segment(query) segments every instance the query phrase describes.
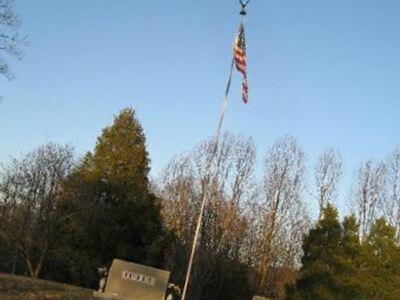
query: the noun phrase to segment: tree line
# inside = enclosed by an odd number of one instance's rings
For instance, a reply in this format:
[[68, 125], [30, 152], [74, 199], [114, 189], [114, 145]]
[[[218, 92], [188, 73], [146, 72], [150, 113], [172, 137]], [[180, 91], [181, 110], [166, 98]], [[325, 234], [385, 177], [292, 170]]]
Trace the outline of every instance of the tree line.
[[[388, 299], [400, 291], [395, 268], [400, 261], [399, 248], [400, 226], [400, 147], [381, 162], [371, 160], [361, 163], [354, 179], [351, 197], [347, 200], [353, 214], [340, 221], [334, 206], [337, 202], [344, 165], [342, 157], [338, 151], [330, 149], [322, 153], [312, 171], [307, 170], [306, 154], [294, 137], [286, 136], [274, 142], [264, 156], [261, 176], [254, 170], [258, 165], [255, 145], [251, 138], [227, 133], [221, 136], [215, 155], [210, 158], [214, 149], [211, 138], [172, 159], [156, 179], [149, 179], [150, 162], [144, 132], [132, 108], [121, 111], [99, 137], [95, 147], [81, 158], [76, 158], [72, 146], [46, 143], [20, 158], [16, 158], [1, 167], [0, 184], [0, 271], [59, 281], [94, 288], [98, 281], [96, 270], [100, 266], [108, 266], [115, 257], [170, 270], [174, 282], [182, 286], [185, 274], [201, 199], [206, 190], [209, 197], [201, 230], [200, 241], [189, 291], [189, 299], [250, 299], [255, 293], [278, 299]], [[318, 202], [319, 213], [316, 221], [311, 218], [309, 203]], [[386, 294], [379, 291], [381, 285], [387, 287]], [[310, 174], [314, 176], [311, 193]]]

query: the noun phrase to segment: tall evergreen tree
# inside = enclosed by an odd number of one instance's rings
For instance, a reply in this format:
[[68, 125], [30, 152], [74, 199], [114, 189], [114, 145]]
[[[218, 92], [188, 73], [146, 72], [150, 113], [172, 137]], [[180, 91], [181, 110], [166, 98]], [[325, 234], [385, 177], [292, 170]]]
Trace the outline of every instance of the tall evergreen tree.
[[[65, 184], [63, 206], [59, 208], [65, 216], [69, 216], [70, 221], [65, 233], [69, 238], [66, 242], [63, 261], [65, 265], [64, 272], [57, 273], [65, 277], [60, 279], [86, 286], [93, 286], [96, 282], [96, 268], [103, 264], [109, 264], [114, 257], [154, 266], [161, 266], [163, 254], [164, 235], [160, 219], [160, 207], [158, 199], [149, 191], [149, 183], [148, 179], [149, 163], [143, 130], [137, 119], [133, 110], [129, 108], [121, 111], [111, 126], [105, 128], [98, 140], [93, 153], [89, 152], [85, 157], [82, 163]], [[65, 257], [71, 258], [66, 262]]]

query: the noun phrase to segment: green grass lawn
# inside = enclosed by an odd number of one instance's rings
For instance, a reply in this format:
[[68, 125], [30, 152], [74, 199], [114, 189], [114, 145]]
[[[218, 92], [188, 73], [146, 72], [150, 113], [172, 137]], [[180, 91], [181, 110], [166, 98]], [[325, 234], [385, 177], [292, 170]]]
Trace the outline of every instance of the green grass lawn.
[[33, 279], [26, 277], [14, 276], [0, 273], [0, 299], [3, 300], [73, 300], [86, 300], [93, 299], [92, 295], [94, 291], [63, 284], [41, 280]]

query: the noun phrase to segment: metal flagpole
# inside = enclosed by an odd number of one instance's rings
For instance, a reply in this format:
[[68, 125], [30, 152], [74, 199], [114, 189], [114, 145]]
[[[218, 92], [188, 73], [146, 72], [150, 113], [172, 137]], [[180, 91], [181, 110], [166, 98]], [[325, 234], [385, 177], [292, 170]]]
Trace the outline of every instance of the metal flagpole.
[[[206, 203], [208, 198], [210, 180], [210, 176], [208, 176], [206, 181], [202, 198], [200, 210], [194, 237], [190, 256], [187, 270], [181, 300], [186, 300], [187, 292], [194, 260], [195, 254], [197, 247], [199, 235], [202, 223], [202, 220]], [[233, 70], [235, 62], [233, 57], [231, 64], [224, 97], [222, 103], [219, 115], [216, 131], [214, 137], [212, 146], [212, 150], [207, 161], [206, 174], [208, 174], [213, 160], [218, 148], [219, 140], [223, 121], [228, 102], [228, 98], [231, 84]], [[250, 0], [248, 0], [244, 4], [242, 0], [239, 0], [242, 8], [240, 12], [241, 18], [241, 24], [246, 13], [245, 9]]]
[[[195, 254], [197, 246], [198, 238], [202, 223], [202, 218], [204, 213], [205, 205], [207, 201], [210, 181], [210, 177], [208, 177], [205, 185], [198, 219], [194, 238], [187, 271], [183, 290], [182, 295], [182, 300], [186, 300], [186, 296], [192, 268]], [[225, 111], [227, 106], [230, 87], [234, 64], [234, 60], [232, 59], [229, 75], [224, 98], [222, 102], [221, 108], [218, 121], [217, 129], [214, 138], [212, 146], [212, 150], [207, 161], [207, 167], [206, 174], [208, 173], [212, 162], [218, 148], [219, 139], [223, 121]]]

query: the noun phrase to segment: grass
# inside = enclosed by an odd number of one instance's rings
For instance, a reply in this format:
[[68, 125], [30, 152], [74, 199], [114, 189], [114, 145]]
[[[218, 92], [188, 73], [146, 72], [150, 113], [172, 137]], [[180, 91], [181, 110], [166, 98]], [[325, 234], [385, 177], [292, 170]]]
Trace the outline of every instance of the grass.
[[89, 300], [93, 300], [93, 291], [73, 286], [48, 281], [29, 278], [28, 277], [14, 276], [0, 273], [0, 299], [3, 300]]

